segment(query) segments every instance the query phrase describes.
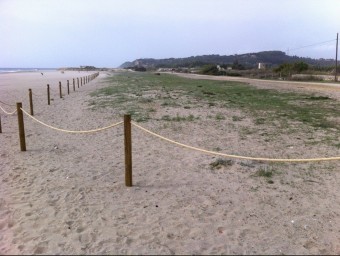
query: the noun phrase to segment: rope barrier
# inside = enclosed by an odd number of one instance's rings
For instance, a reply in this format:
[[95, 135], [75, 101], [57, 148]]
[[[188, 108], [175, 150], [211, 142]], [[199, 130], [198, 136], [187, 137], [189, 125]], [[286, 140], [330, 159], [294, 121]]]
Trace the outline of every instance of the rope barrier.
[[0, 106], [1, 109], [4, 113], [8, 115], [12, 115], [18, 111], [16, 110], [12, 112], [8, 112], [3, 108]]
[[319, 158], [299, 159], [280, 159], [268, 158], [250, 157], [234, 155], [226, 154], [207, 150], [195, 147], [180, 143], [170, 139], [164, 137], [144, 128], [140, 126], [134, 122], [131, 122], [132, 125], [140, 129], [145, 132], [157, 137], [161, 139], [180, 146], [193, 150], [209, 154], [221, 156], [231, 158], [247, 160], [261, 161], [272, 162], [316, 162], [323, 161], [340, 160], [340, 156], [338, 157]]
[[62, 129], [54, 127], [43, 122], [37, 119], [28, 113], [23, 109], [21, 107], [21, 109], [23, 112], [24, 113], [35, 121], [47, 127], [61, 132], [70, 133], [92, 133], [101, 131], [112, 128], [119, 125], [123, 123], [123, 121], [111, 125], [106, 127], [91, 130], [81, 131], [75, 131]]

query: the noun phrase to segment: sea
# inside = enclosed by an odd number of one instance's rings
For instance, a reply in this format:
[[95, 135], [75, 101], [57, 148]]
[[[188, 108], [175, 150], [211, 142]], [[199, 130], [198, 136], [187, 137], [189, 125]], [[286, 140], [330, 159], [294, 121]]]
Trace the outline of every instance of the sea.
[[29, 72], [38, 72], [45, 71], [43, 72], [50, 71], [54, 71], [57, 69], [55, 68], [0, 68], [0, 74], [11, 73]]

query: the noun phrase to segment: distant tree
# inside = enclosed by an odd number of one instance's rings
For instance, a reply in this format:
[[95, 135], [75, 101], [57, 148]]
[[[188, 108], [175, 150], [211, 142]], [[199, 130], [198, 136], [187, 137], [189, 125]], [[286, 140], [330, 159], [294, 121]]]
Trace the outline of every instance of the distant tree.
[[203, 66], [203, 68], [202, 68], [200, 73], [202, 74], [211, 75], [217, 75], [218, 73], [218, 69], [216, 65], [210, 64], [208, 65]]
[[135, 66], [134, 69], [136, 71], [145, 72], [146, 70], [146, 68], [142, 66], [142, 67]]
[[309, 65], [307, 63], [300, 61], [301, 62], [289, 63], [284, 63], [282, 64], [278, 67], [274, 69], [274, 72], [279, 73], [282, 75], [280, 76], [287, 77], [289, 76], [293, 73], [300, 73], [309, 69]]
[[293, 65], [290, 63], [284, 63], [282, 64], [278, 67], [274, 69], [274, 72], [282, 74], [280, 75], [284, 77], [290, 76], [292, 71]]
[[309, 65], [307, 63], [300, 61], [301, 62], [296, 62], [294, 63], [292, 68], [293, 70], [294, 71], [300, 73], [309, 69]]
[[244, 70], [245, 68], [243, 65], [239, 64], [238, 60], [235, 60], [232, 65], [232, 69], [239, 70]]
[[224, 71], [219, 71], [219, 68], [218, 70], [217, 65], [211, 64], [207, 65], [203, 66], [203, 67], [200, 72], [201, 74], [210, 75], [215, 75], [217, 76], [222, 75], [226, 75], [226, 72]]

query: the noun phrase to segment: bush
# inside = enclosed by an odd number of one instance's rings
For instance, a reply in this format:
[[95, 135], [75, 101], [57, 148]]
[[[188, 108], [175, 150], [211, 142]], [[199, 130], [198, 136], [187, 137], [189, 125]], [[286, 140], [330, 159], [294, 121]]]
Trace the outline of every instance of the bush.
[[221, 70], [220, 72], [216, 65], [211, 64], [209, 65], [205, 65], [200, 72], [200, 74], [208, 75], [212, 75], [219, 76], [228, 74], [226, 72], [226, 71]]

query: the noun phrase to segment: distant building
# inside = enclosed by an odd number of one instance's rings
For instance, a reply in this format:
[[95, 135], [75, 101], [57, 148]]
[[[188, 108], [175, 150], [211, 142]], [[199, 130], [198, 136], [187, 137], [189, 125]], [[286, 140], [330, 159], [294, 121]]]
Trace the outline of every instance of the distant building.
[[218, 72], [219, 71], [224, 71], [226, 70], [219, 65], [217, 65]]
[[266, 69], [266, 67], [265, 63], [258, 63], [258, 69], [264, 69], [262, 70]]

